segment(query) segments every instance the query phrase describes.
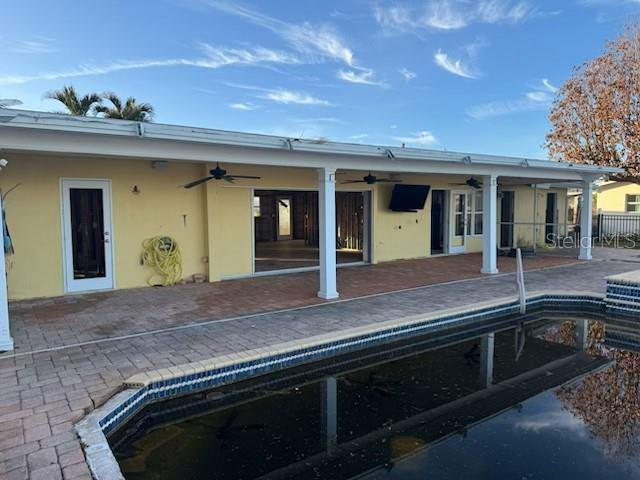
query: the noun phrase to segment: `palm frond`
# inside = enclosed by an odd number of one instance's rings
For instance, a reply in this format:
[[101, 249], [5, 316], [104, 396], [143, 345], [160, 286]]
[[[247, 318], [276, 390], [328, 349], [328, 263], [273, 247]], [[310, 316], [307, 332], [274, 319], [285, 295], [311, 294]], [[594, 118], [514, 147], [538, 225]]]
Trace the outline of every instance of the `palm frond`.
[[95, 110], [106, 118], [122, 119], [126, 120], [147, 122], [152, 120], [154, 110], [151, 104], [145, 103], [137, 103], [134, 97], [129, 97], [123, 102], [117, 95], [112, 92], [106, 92], [102, 95], [112, 104], [112, 107], [98, 106]]
[[92, 112], [95, 105], [101, 103], [101, 97], [95, 93], [88, 94], [79, 99], [79, 97], [73, 86], [65, 86], [61, 89], [48, 92], [44, 97], [56, 100], [63, 104], [72, 115], [85, 116]]

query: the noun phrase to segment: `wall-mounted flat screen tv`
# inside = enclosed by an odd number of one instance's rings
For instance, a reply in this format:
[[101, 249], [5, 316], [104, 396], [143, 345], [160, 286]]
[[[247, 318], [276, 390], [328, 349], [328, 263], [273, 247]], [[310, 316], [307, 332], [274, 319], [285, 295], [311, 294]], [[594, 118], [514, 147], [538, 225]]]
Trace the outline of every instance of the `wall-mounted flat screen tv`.
[[396, 184], [393, 189], [389, 206], [390, 210], [398, 212], [412, 212], [423, 209], [431, 186], [425, 185]]

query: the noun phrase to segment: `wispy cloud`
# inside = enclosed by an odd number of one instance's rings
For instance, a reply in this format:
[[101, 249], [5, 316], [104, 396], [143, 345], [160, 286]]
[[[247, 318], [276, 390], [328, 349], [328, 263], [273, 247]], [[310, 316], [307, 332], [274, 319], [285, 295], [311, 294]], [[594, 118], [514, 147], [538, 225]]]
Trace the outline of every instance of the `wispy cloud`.
[[536, 111], [548, 109], [558, 89], [549, 82], [548, 79], [543, 79], [540, 84], [524, 94], [522, 98], [500, 101], [490, 102], [473, 106], [467, 110], [467, 115], [472, 118], [479, 120], [518, 113]]
[[229, 104], [229, 108], [242, 111], [250, 111], [254, 110], [258, 107], [257, 106], [253, 104], [246, 102], [248, 103], [238, 102], [240, 103], [235, 103]]
[[216, 69], [227, 66], [236, 65], [294, 64], [301, 62], [297, 57], [285, 52], [258, 47], [251, 49], [245, 48], [241, 49], [216, 46], [208, 44], [203, 44], [199, 46], [204, 55], [198, 58], [155, 59], [135, 61], [119, 61], [103, 65], [88, 64], [82, 65], [66, 70], [42, 72], [31, 75], [8, 75], [0, 76], [0, 84], [21, 84], [41, 80], [54, 80], [86, 76], [102, 75], [120, 71], [161, 67], [182, 66], [187, 66], [210, 69]]
[[640, 0], [579, 0], [578, 4], [585, 6], [611, 6], [628, 5], [639, 4]]
[[523, 21], [535, 13], [535, 9], [525, 1], [520, 1], [515, 3], [505, 0], [488, 0], [478, 2], [475, 15], [478, 22], [491, 24], [500, 23], [517, 23]]
[[307, 93], [294, 91], [282, 88], [275, 89], [252, 85], [233, 83], [227, 83], [224, 85], [234, 88], [259, 92], [258, 97], [259, 98], [283, 104], [315, 105], [324, 106], [333, 106], [333, 104], [326, 100], [315, 97]]
[[550, 83], [548, 79], [544, 78], [543, 80], [542, 78], [542, 83], [545, 88], [552, 93], [556, 93], [558, 91], [558, 87], [554, 86]]
[[340, 79], [351, 83], [371, 85], [384, 86], [383, 82], [376, 81], [374, 78], [374, 73], [372, 70], [364, 69], [359, 69], [358, 71], [352, 70], [338, 70], [337, 77]]
[[253, 10], [244, 7], [236, 3], [212, 0], [205, 3], [210, 6], [226, 13], [243, 18], [255, 24], [267, 29], [280, 36], [301, 53], [306, 53], [336, 60], [352, 66], [354, 62], [354, 54], [333, 28], [327, 25], [316, 26], [308, 22], [297, 24], [291, 24]]
[[318, 98], [306, 93], [282, 89], [283, 90], [279, 90], [268, 92], [263, 98], [279, 103], [286, 104], [313, 105], [320, 105], [327, 106], [331, 104], [328, 101]]
[[448, 54], [439, 49], [434, 56], [434, 60], [437, 65], [447, 71], [455, 75], [470, 79], [474, 79], [478, 78], [478, 74], [474, 72], [471, 68], [464, 64], [461, 59], [451, 59]]
[[403, 4], [395, 3], [384, 7], [374, 6], [373, 13], [375, 19], [385, 33], [402, 32], [416, 32], [420, 30], [454, 30], [464, 28], [473, 23], [496, 24], [512, 24], [521, 22], [538, 14], [537, 10], [524, 0], [517, 1], [509, 0], [482, 0], [471, 2], [460, 0], [433, 0], [420, 7], [409, 7]]
[[222, 0], [209, 0], [205, 2], [213, 8], [246, 20], [270, 31], [282, 38], [292, 48], [300, 54], [308, 57], [308, 61], [327, 60], [342, 63], [351, 68], [351, 70], [340, 70], [337, 74], [338, 78], [348, 82], [371, 85], [382, 85], [382, 83], [374, 80], [374, 71], [363, 67], [356, 62], [353, 51], [333, 26], [327, 24], [317, 25], [309, 22], [297, 23], [289, 23], [237, 4]]
[[416, 73], [411, 71], [404, 67], [400, 69], [399, 68], [399, 72], [404, 78], [407, 81], [413, 80], [417, 75]]
[[392, 6], [383, 7], [376, 5], [374, 6], [373, 13], [375, 19], [379, 26], [387, 33], [391, 33], [396, 31], [401, 32], [410, 31], [419, 28], [419, 24], [413, 16], [415, 12], [410, 8], [402, 4], [390, 5]]
[[419, 131], [412, 135], [408, 136], [395, 137], [395, 139], [405, 144], [410, 145], [417, 145], [422, 146], [433, 145], [437, 143], [437, 139], [433, 133], [429, 131]]
[[369, 137], [369, 135], [367, 134], [355, 134], [357, 135], [352, 135], [348, 137], [349, 140], [356, 141], [360, 141], [365, 139]]
[[470, 20], [469, 15], [463, 10], [453, 3], [449, 1], [444, 0], [431, 2], [426, 13], [423, 18], [424, 24], [435, 29], [449, 30], [454, 29], [459, 29], [467, 26]]
[[23, 54], [42, 54], [56, 52], [52, 39], [44, 37], [37, 37], [32, 39], [26, 40], [10, 39], [6, 37], [0, 36], [0, 51], [4, 51]]

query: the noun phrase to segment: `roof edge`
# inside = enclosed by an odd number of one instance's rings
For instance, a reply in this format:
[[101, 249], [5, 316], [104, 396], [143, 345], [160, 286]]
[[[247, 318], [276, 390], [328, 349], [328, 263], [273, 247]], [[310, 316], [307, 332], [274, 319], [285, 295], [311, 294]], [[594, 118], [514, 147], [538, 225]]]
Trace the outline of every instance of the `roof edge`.
[[311, 153], [359, 156], [382, 156], [415, 160], [514, 166], [569, 170], [587, 174], [606, 175], [623, 173], [624, 169], [512, 156], [507, 156], [440, 150], [411, 148], [400, 146], [351, 143], [297, 138], [167, 124], [142, 122], [94, 117], [81, 117], [72, 115], [5, 108], [0, 110], [0, 127], [23, 128], [126, 137], [140, 137], [153, 139], [257, 148], [291, 150]]

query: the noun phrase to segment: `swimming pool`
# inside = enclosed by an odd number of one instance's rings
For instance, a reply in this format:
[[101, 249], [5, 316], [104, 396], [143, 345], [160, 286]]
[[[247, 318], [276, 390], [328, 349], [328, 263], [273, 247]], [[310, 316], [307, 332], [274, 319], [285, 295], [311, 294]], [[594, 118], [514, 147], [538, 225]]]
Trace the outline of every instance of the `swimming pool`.
[[527, 316], [464, 324], [362, 349], [244, 379], [211, 389], [149, 404], [107, 438], [127, 479], [180, 479], [197, 478], [238, 479], [381, 478], [390, 479], [517, 478], [636, 478], [640, 473], [640, 355], [632, 350], [640, 345], [634, 322], [607, 322], [591, 317], [566, 318], [567, 313], [549, 311]]

